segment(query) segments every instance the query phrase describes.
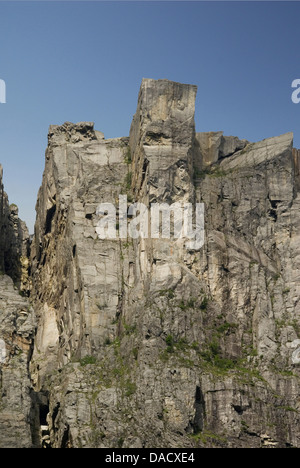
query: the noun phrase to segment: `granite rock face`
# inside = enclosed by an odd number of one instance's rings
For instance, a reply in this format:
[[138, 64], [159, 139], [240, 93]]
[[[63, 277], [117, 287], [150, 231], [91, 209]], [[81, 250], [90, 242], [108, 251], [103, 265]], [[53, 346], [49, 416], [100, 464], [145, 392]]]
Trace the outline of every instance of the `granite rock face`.
[[[35, 234], [31, 250], [31, 300], [37, 317], [36, 334], [25, 381], [31, 381], [31, 405], [26, 406], [33, 445], [53, 448], [108, 447], [140, 448], [145, 447], [260, 447], [267, 448], [300, 447], [299, 413], [300, 409], [299, 388], [300, 321], [299, 316], [299, 231], [299, 151], [293, 148], [293, 135], [288, 134], [255, 143], [224, 136], [223, 132], [196, 133], [194, 121], [196, 87], [167, 81], [143, 80], [129, 137], [108, 140], [88, 122], [50, 127], [43, 180], [38, 196]], [[121, 235], [124, 227], [124, 200], [120, 195], [127, 196], [126, 208], [135, 202], [144, 204], [205, 203], [205, 242], [200, 250], [191, 249], [185, 238], [154, 238], [143, 236], [134, 239]], [[111, 203], [117, 206], [116, 239], [99, 239], [101, 216], [99, 204]]]
[[19, 219], [17, 205], [9, 205], [8, 199], [3, 187], [1, 167], [0, 178], [0, 229], [1, 233], [0, 240], [0, 448], [30, 448], [33, 443], [32, 433], [33, 409], [31, 396], [32, 390], [28, 369], [35, 329], [35, 321], [34, 312], [27, 298], [23, 296], [28, 293], [28, 273], [27, 269], [29, 240], [28, 231], [24, 222]]
[[[299, 370], [293, 359], [300, 330], [298, 304], [299, 168], [297, 152], [292, 147], [292, 135], [288, 134], [254, 144], [218, 133], [195, 134], [194, 118], [196, 87], [162, 80], [143, 80], [129, 138], [107, 140], [88, 123], [70, 124], [50, 128], [44, 176], [38, 199], [35, 239], [32, 251], [33, 290], [32, 297], [39, 318], [34, 352], [30, 367], [36, 392], [47, 395], [49, 407], [48, 423], [52, 447], [183, 447], [206, 446], [242, 447], [299, 447]], [[97, 206], [104, 202], [117, 203], [120, 194], [127, 195], [128, 205], [133, 202], [151, 203], [200, 202], [205, 203], [205, 246], [199, 251], [188, 250], [183, 239], [136, 239], [100, 240], [97, 235]]]
[[37, 205], [37, 218], [32, 253], [33, 288], [32, 297], [39, 320], [33, 363], [39, 367], [38, 377], [43, 380], [43, 366], [49, 367], [52, 357], [55, 368], [58, 361], [66, 365], [72, 358], [101, 353], [101, 347], [108, 335], [114, 337], [115, 327], [112, 323], [116, 316], [119, 305], [121, 271], [120, 266], [120, 247], [117, 241], [105, 242], [99, 241], [96, 229], [98, 221], [96, 211], [98, 204], [102, 201], [114, 203], [126, 182], [127, 165], [124, 160], [128, 139], [104, 140], [100, 132], [94, 132], [92, 123], [74, 125], [66, 124], [61, 127], [50, 127], [49, 144], [46, 154], [46, 166], [42, 186], [39, 193]]
[[196, 133], [196, 137], [197, 153], [199, 153], [199, 156], [195, 162], [195, 168], [199, 170], [204, 169], [209, 166], [215, 163], [224, 158], [228, 157], [232, 155], [236, 152], [243, 149], [249, 142], [246, 140], [241, 140], [237, 137], [229, 136], [224, 136], [222, 131], [218, 132], [208, 132]]
[[1, 313], [0, 334], [2, 356], [0, 366], [0, 448], [31, 448], [33, 444], [32, 432], [33, 422], [32, 388], [28, 369], [35, 329], [35, 314], [26, 297], [21, 297], [11, 278], [4, 274], [0, 279], [0, 309]]
[[0, 230], [1, 234], [0, 239], [0, 271], [10, 276], [21, 289], [24, 293], [28, 293], [30, 286], [28, 276], [29, 261], [28, 261], [30, 246], [28, 229], [25, 223], [18, 217], [18, 207], [14, 204], [9, 205], [8, 197], [4, 189], [2, 180], [3, 178], [3, 170], [1, 165], [0, 167]]

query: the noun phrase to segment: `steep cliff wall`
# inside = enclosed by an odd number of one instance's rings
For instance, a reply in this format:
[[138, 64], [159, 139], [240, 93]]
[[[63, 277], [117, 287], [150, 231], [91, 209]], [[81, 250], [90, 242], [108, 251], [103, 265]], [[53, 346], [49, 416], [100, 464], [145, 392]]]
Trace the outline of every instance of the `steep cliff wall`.
[[[299, 172], [298, 157], [290, 134], [253, 144], [235, 137], [224, 137], [222, 133], [196, 134], [194, 123], [196, 87], [162, 80], [143, 80], [129, 138], [107, 140], [88, 123], [70, 124], [50, 127], [45, 170], [37, 204], [37, 218], [32, 255], [32, 299], [39, 319], [34, 352], [30, 367], [35, 390], [48, 399], [49, 413], [47, 418], [52, 447], [185, 447], [208, 446], [247, 447], [300, 447], [299, 416], [299, 369], [294, 358], [300, 336], [299, 305]], [[205, 244], [200, 251], [187, 249], [184, 239], [137, 239], [99, 240], [96, 230], [99, 220], [96, 207], [103, 202], [117, 203], [120, 194], [127, 195], [129, 204], [133, 202], [153, 203], [200, 202], [205, 203]]]
[[[289, 134], [255, 143], [224, 136], [222, 132], [195, 133], [194, 118], [196, 87], [162, 80], [143, 80], [129, 137], [108, 140], [88, 122], [50, 127], [45, 170], [38, 198], [34, 241], [31, 250], [31, 279], [28, 275], [29, 236], [25, 225], [19, 220], [17, 207], [9, 204], [0, 176], [0, 269], [0, 397], [0, 447], [210, 447], [299, 447], [299, 356], [300, 352], [299, 287], [299, 151], [293, 148], [293, 135]], [[175, 204], [203, 202], [205, 207], [205, 242], [201, 250], [192, 249], [185, 239], [167, 239], [146, 237], [102, 240], [98, 237], [100, 216], [97, 209], [102, 202], [118, 205], [120, 195], [126, 195], [128, 206], [134, 202]], [[116, 219], [116, 233], [121, 234], [123, 221]], [[25, 296], [31, 291], [31, 305]]]
[[30, 247], [28, 230], [26, 225], [18, 216], [18, 207], [14, 204], [9, 205], [8, 197], [4, 189], [2, 180], [3, 178], [3, 170], [0, 164], [0, 230], [1, 234], [0, 239], [0, 271], [10, 276], [26, 295], [30, 287], [28, 277], [28, 269], [29, 265], [28, 260]]
[[97, 225], [96, 212], [98, 204], [102, 201], [114, 203], [126, 182], [127, 166], [124, 160], [128, 139], [105, 140], [100, 132], [94, 132], [92, 123], [84, 123], [75, 125], [67, 123], [61, 127], [50, 127], [49, 144], [46, 154], [46, 166], [37, 204], [37, 217], [32, 254], [33, 288], [32, 297], [40, 320], [35, 345], [34, 364], [39, 367], [38, 377], [41, 378], [49, 372], [43, 366], [48, 367], [52, 361], [55, 369], [58, 361], [62, 364], [67, 364], [70, 360], [88, 355], [101, 355], [101, 347], [108, 336], [115, 337], [116, 326], [112, 324], [119, 308], [119, 299], [122, 287], [122, 278], [120, 260], [121, 252], [119, 243], [114, 241], [108, 242], [100, 242], [95, 229]]
[[18, 210], [16, 205], [9, 205], [8, 199], [3, 187], [1, 166], [0, 173], [0, 309], [0, 448], [30, 448], [33, 444], [32, 429], [34, 416], [32, 398], [32, 390], [28, 368], [32, 350], [32, 346], [35, 330], [35, 321], [34, 312], [28, 300], [25, 296], [28, 292], [29, 287], [28, 276], [28, 256], [29, 238], [26, 226], [18, 217]]

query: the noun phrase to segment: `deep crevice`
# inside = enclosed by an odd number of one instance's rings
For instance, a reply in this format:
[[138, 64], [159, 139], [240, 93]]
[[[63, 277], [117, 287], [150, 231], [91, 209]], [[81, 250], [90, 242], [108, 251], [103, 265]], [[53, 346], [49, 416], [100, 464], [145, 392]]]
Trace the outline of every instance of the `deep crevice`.
[[65, 428], [61, 444], [61, 448], [65, 449], [70, 448], [71, 448], [72, 444], [71, 445], [70, 434], [70, 429], [68, 424]]
[[205, 412], [205, 402], [203, 394], [200, 387], [198, 386], [196, 387], [195, 398], [195, 406], [194, 404], [195, 412], [195, 416], [192, 425], [194, 433], [196, 434], [203, 431], [204, 426]]
[[47, 211], [45, 226], [45, 235], [51, 232], [52, 224], [53, 219], [56, 211], [56, 205], [54, 205], [49, 209]]

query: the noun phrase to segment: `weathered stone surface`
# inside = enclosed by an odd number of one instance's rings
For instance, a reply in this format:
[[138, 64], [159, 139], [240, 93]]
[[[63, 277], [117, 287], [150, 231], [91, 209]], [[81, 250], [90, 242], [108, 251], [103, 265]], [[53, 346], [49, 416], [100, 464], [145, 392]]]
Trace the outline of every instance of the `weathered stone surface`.
[[9, 205], [8, 198], [4, 190], [2, 179], [3, 172], [0, 165], [0, 312], [0, 448], [29, 448], [33, 446], [32, 431], [33, 410], [31, 396], [31, 384], [28, 369], [28, 364], [31, 354], [35, 328], [35, 316], [27, 298], [23, 296], [28, 294], [30, 288], [28, 274], [29, 235], [25, 223], [19, 219], [17, 205]]
[[28, 270], [29, 242], [29, 233], [26, 225], [18, 216], [18, 207], [14, 204], [9, 205], [8, 197], [4, 190], [2, 179], [3, 179], [3, 170], [0, 164], [0, 250], [0, 271], [7, 274], [12, 277], [16, 284], [20, 287], [23, 292], [27, 294], [30, 288], [30, 285], [28, 275]]
[[[129, 139], [106, 140], [95, 132], [91, 123], [69, 124], [50, 127], [45, 171], [37, 205], [37, 219], [33, 251], [33, 298], [38, 315], [38, 328], [31, 368], [35, 389], [48, 395], [50, 443], [52, 447], [187, 447], [203, 446], [246, 447], [299, 447], [299, 368], [292, 362], [300, 329], [298, 303], [299, 164], [290, 134], [253, 144], [219, 133], [195, 134], [194, 119], [195, 87], [162, 80], [143, 80]], [[205, 203], [206, 241], [201, 252], [187, 250], [183, 240], [149, 239], [100, 241], [97, 236], [97, 206], [102, 202], [117, 201], [119, 194], [127, 194], [130, 201], [171, 203], [201, 201]]]
[[[194, 119], [196, 87], [162, 80], [143, 80], [129, 137], [109, 140], [89, 122], [50, 127], [44, 175], [37, 202], [37, 217], [31, 253], [32, 288], [31, 297], [37, 316], [37, 326], [32, 357], [30, 353], [35, 316], [23, 298], [16, 299], [11, 280], [0, 276], [0, 306], [4, 311], [1, 332], [9, 349], [9, 362], [2, 367], [0, 419], [0, 445], [53, 447], [132, 447], [257, 447], [267, 448], [300, 447], [299, 412], [299, 359], [300, 347], [299, 294], [300, 223], [299, 210], [299, 151], [293, 148], [293, 135], [288, 134], [255, 143], [224, 136], [223, 132], [195, 133]], [[154, 239], [148, 238], [99, 240], [97, 233], [99, 218], [97, 208], [101, 202], [118, 203], [119, 194], [127, 195], [129, 202], [155, 203], [200, 202], [205, 203], [205, 244], [199, 252], [188, 248], [184, 239]], [[22, 444], [13, 433], [25, 433]]]
[[61, 363], [68, 363], [75, 355], [79, 358], [88, 354], [97, 354], [100, 347], [108, 336], [114, 337], [116, 326], [112, 324], [117, 314], [121, 290], [120, 247], [118, 241], [105, 242], [99, 240], [96, 231], [98, 220], [96, 213], [97, 206], [102, 201], [115, 203], [120, 192], [126, 189], [126, 175], [129, 166], [124, 162], [128, 139], [105, 140], [96, 138], [91, 123], [74, 125], [66, 124], [61, 127], [50, 127], [49, 144], [46, 155], [46, 167], [37, 205], [37, 220], [35, 230], [35, 237], [32, 250], [34, 287], [32, 295], [40, 321], [35, 344], [32, 369], [39, 366], [39, 380], [43, 373], [44, 366], [46, 376], [52, 365], [56, 368], [58, 355]]
[[196, 164], [196, 168], [200, 170], [212, 165], [212, 164], [217, 163], [221, 159], [226, 158], [232, 155], [238, 151], [243, 149], [249, 142], [246, 140], [240, 140], [239, 138], [232, 136], [224, 136], [222, 131], [218, 132], [206, 132], [196, 133], [196, 147], [199, 155], [195, 162]]
[[31, 384], [28, 372], [28, 362], [30, 357], [35, 328], [35, 319], [34, 312], [30, 305], [27, 298], [21, 297], [16, 287], [14, 287], [12, 279], [5, 275], [0, 277], [0, 337], [5, 344], [5, 359], [1, 360], [0, 367], [0, 448], [29, 448], [33, 446], [32, 437], [32, 421], [33, 415], [32, 411], [31, 388]]

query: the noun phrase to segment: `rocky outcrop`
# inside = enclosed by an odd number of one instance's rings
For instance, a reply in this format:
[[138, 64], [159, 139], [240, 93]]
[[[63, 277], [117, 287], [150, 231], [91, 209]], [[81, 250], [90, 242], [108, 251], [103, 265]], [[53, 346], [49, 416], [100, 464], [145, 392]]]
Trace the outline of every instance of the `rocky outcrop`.
[[46, 167], [37, 205], [37, 219], [32, 254], [33, 288], [32, 296], [40, 322], [35, 343], [34, 365], [39, 367], [38, 377], [43, 380], [43, 366], [46, 365], [45, 376], [53, 357], [53, 365], [57, 367], [57, 359], [62, 364], [67, 364], [70, 360], [87, 355], [100, 354], [101, 347], [109, 336], [114, 337], [116, 326], [112, 324], [119, 308], [119, 298], [121, 294], [120, 245], [114, 241], [106, 243], [99, 241], [96, 231], [97, 222], [96, 211], [98, 204], [102, 201], [110, 201], [114, 203], [122, 189], [126, 189], [126, 175], [128, 166], [125, 161], [128, 139], [105, 140], [100, 132], [94, 132], [92, 124], [86, 123], [76, 125], [66, 124], [61, 127], [50, 127], [49, 144], [46, 154]]
[[[196, 87], [167, 81], [143, 80], [129, 137], [108, 140], [88, 122], [50, 127], [43, 180], [38, 196], [35, 233], [31, 251], [31, 300], [37, 316], [37, 325], [32, 356], [25, 353], [29, 366], [24, 373], [26, 385], [22, 432], [31, 427], [31, 443], [35, 446], [58, 448], [85, 447], [235, 447], [300, 447], [299, 414], [299, 354], [300, 332], [299, 309], [299, 152], [293, 148], [293, 135], [288, 134], [254, 143], [217, 133], [196, 133], [194, 121]], [[184, 238], [123, 237], [124, 209], [135, 202], [146, 205], [203, 202], [205, 207], [205, 241], [201, 250], [196, 249]], [[118, 206], [115, 224], [116, 238], [103, 239], [98, 236], [103, 202]], [[29, 311], [24, 323], [12, 333], [31, 347], [33, 316]], [[28, 399], [29, 377], [31, 381], [31, 405]]]
[[26, 295], [30, 289], [28, 271], [29, 263], [28, 259], [30, 246], [28, 229], [25, 223], [18, 217], [18, 207], [14, 204], [9, 205], [8, 197], [4, 190], [2, 179], [3, 179], [3, 170], [1, 165], [0, 168], [0, 230], [1, 234], [0, 239], [0, 271], [10, 276]]
[[[299, 371], [293, 360], [296, 341], [299, 337], [298, 283], [298, 172], [291, 134], [254, 144], [218, 133], [196, 135], [194, 123], [195, 87], [162, 80], [143, 80], [129, 138], [107, 140], [88, 123], [70, 124], [50, 128], [45, 171], [38, 199], [34, 247], [32, 251], [33, 298], [38, 316], [38, 327], [31, 367], [35, 390], [47, 395], [49, 408], [48, 422], [52, 447], [184, 447], [207, 446], [246, 447], [299, 447]], [[103, 202], [117, 202], [120, 194], [127, 195], [129, 204], [136, 201], [146, 204], [204, 201], [206, 241], [202, 251], [187, 249], [183, 239], [134, 239], [100, 240], [97, 235], [97, 206]]]
[[0, 178], [0, 265], [0, 409], [0, 448], [31, 448], [33, 443], [32, 432], [33, 408], [31, 396], [32, 390], [28, 368], [32, 350], [32, 346], [35, 330], [35, 323], [34, 312], [27, 298], [22, 296], [27, 295], [28, 287], [28, 260], [29, 235], [25, 223], [18, 218], [18, 208], [14, 205], [9, 205], [7, 196], [3, 188], [1, 167]]
[[2, 357], [0, 364], [0, 448], [31, 448], [33, 444], [32, 430], [34, 418], [32, 400], [32, 388], [28, 369], [35, 329], [35, 319], [34, 312], [27, 299], [21, 296], [13, 283], [12, 279], [6, 275], [1, 275], [0, 280], [0, 308], [1, 314], [0, 333]]
[[194, 163], [196, 171], [200, 171], [224, 158], [228, 157], [241, 150], [249, 143], [247, 140], [241, 140], [237, 137], [229, 136], [225, 136], [221, 130], [220, 132], [208, 132], [196, 133], [196, 137], [195, 141], [197, 158], [196, 156]]
[[[246, 397], [247, 403], [241, 406], [231, 401], [232, 430], [236, 429], [240, 440], [241, 433], [250, 435], [251, 445], [268, 444], [271, 438], [273, 446], [299, 446], [299, 433], [294, 425], [298, 418], [299, 370], [293, 362], [293, 346], [299, 335], [299, 323], [297, 274], [298, 242], [297, 213], [299, 204], [298, 181], [292, 151], [293, 137], [291, 133], [282, 136], [247, 145], [244, 149], [215, 165], [197, 181], [198, 195], [205, 203], [207, 228], [206, 257], [201, 266], [202, 274], [206, 274], [213, 302], [218, 305], [219, 317], [226, 322], [218, 328], [222, 333], [211, 332], [211, 345], [217, 342], [222, 358], [229, 359], [238, 374], [239, 365], [256, 374], [252, 391], [257, 395], [249, 398], [249, 389], [239, 394], [241, 401]], [[218, 391], [225, 401], [227, 393], [225, 381], [223, 389]], [[240, 432], [239, 424], [246, 423], [246, 430]], [[224, 423], [224, 430], [228, 435], [228, 426]], [[267, 433], [268, 439], [261, 440]], [[231, 390], [236, 384], [230, 384]]]

